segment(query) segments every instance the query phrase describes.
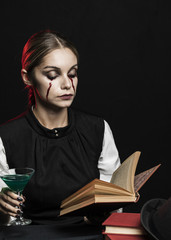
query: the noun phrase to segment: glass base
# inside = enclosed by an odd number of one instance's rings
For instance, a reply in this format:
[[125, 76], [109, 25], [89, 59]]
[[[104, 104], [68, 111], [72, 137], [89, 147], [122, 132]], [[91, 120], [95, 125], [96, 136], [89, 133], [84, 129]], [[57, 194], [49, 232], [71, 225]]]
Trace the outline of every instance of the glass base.
[[31, 224], [32, 220], [23, 218], [24, 217], [20, 217], [20, 218], [14, 220], [9, 223], [8, 226], [20, 226], [27, 225]]

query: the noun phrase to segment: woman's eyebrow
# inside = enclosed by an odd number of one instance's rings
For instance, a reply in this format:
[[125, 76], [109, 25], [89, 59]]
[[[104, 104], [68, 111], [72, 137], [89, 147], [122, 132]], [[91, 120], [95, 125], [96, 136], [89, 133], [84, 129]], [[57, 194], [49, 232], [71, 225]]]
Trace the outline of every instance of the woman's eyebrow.
[[[46, 66], [42, 69], [46, 69], [51, 68], [56, 70], [61, 71], [61, 69], [55, 66]], [[72, 66], [68, 71], [69, 72], [76, 67], [78, 67], [78, 64], [76, 64]]]
[[47, 66], [42, 69], [52, 68], [59, 71], [61, 69], [55, 66]]
[[78, 64], [76, 64], [74, 65], [70, 68], [68, 72], [69, 72], [73, 69], [75, 69], [75, 67], [78, 67]]

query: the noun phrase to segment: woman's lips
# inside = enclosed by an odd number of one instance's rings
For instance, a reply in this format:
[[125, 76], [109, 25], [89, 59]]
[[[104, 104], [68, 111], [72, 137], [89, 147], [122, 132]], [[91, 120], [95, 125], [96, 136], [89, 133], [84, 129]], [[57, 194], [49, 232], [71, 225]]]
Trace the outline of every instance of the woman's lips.
[[64, 94], [66, 95], [62, 95], [58, 97], [61, 98], [63, 100], [69, 100], [74, 96], [71, 94]]

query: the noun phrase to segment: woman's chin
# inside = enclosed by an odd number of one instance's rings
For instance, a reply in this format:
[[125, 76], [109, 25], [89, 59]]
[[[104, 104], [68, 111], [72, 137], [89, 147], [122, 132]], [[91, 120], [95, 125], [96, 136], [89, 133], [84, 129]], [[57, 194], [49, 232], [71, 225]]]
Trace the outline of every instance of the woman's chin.
[[71, 101], [67, 101], [69, 102], [58, 104], [51, 104], [48, 106], [54, 109], [62, 109], [69, 108], [71, 106], [72, 102]]

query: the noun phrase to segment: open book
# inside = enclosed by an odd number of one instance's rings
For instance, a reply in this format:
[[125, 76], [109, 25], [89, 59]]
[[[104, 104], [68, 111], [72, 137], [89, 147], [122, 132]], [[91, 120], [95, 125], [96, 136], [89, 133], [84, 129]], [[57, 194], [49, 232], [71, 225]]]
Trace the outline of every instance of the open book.
[[135, 176], [136, 167], [141, 153], [137, 151], [126, 159], [121, 165], [113, 174], [110, 183], [97, 179], [95, 179], [74, 193], [64, 200], [62, 201], [61, 206], [60, 216], [65, 214], [80, 215], [87, 215], [87, 211], [92, 213], [112, 211], [124, 206], [129, 203], [137, 202], [139, 198], [138, 191], [151, 176], [158, 168], [160, 164], [150, 169]]

